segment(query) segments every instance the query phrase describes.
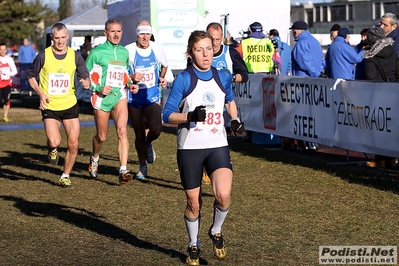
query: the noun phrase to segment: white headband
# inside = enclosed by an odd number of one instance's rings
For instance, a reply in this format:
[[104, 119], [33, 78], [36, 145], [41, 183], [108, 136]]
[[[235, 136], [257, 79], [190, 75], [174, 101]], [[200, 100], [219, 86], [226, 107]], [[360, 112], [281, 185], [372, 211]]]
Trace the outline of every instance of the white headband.
[[142, 25], [144, 26], [139, 26], [136, 28], [136, 32], [137, 36], [139, 34], [147, 33], [152, 34], [152, 27], [147, 25]]

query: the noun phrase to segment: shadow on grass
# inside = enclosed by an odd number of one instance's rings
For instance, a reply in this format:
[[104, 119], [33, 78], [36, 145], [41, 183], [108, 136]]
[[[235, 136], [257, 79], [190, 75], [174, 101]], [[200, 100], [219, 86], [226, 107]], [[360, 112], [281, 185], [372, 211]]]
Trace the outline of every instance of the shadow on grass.
[[82, 208], [77, 208], [69, 206], [52, 203], [32, 202], [19, 197], [9, 196], [0, 196], [1, 199], [14, 202], [14, 207], [18, 208], [22, 213], [28, 216], [41, 217], [45, 218], [48, 217], [53, 217], [65, 222], [83, 229], [89, 230], [103, 236], [124, 242], [136, 247], [149, 250], [153, 250], [164, 254], [168, 256], [179, 258], [183, 263], [185, 260], [187, 255], [172, 249], [164, 248], [147, 241], [141, 240], [127, 231], [120, 228], [114, 225], [100, 220], [104, 217], [99, 216], [93, 212], [88, 211]]
[[[13, 166], [19, 169], [35, 170], [47, 172], [58, 177], [61, 176], [62, 170], [64, 163], [64, 159], [61, 155], [57, 166], [49, 164], [46, 152], [48, 151], [46, 146], [34, 144], [26, 143], [23, 144], [39, 150], [43, 150], [43, 153], [39, 154], [35, 153], [29, 153], [25, 152], [23, 153], [15, 151], [3, 151], [9, 155], [0, 158], [0, 165], [6, 165]], [[116, 182], [110, 182], [101, 178], [94, 179], [89, 176], [88, 170], [88, 163], [75, 162], [72, 175], [74, 178], [91, 179], [111, 186], [115, 186]], [[1, 177], [10, 179], [11, 180], [16, 180], [20, 179], [37, 181], [41, 181], [56, 186], [58, 185], [58, 178], [56, 182], [51, 182], [43, 178], [37, 178], [20, 173], [23, 171], [15, 171], [3, 169]], [[105, 175], [115, 176], [115, 180], [117, 180], [119, 169], [105, 164], [101, 166], [101, 175], [107, 176]], [[105, 156], [100, 159], [107, 160], [114, 160], [118, 161], [118, 157], [109, 156]], [[90, 153], [79, 150], [78, 154], [86, 154], [89, 161]], [[60, 148], [59, 152], [65, 155], [66, 149]]]
[[[21, 168], [48, 172], [58, 177], [61, 173], [60, 166], [62, 167], [64, 163], [64, 158], [60, 157], [58, 166], [54, 166], [49, 163], [46, 153], [47, 147], [43, 145], [28, 143], [23, 144], [39, 150], [43, 150], [43, 154], [29, 153], [22, 153], [15, 151], [3, 151], [9, 155], [1, 158], [0, 159], [0, 164], [14, 166], [17, 168], [22, 169]], [[117, 182], [118, 173], [119, 169], [106, 164], [100, 165], [101, 172], [98, 178], [94, 179], [90, 177], [87, 168], [89, 163], [75, 162], [74, 169], [71, 177], [75, 178], [90, 179], [94, 181], [99, 182], [112, 186], [119, 185]], [[15, 171], [3, 169], [1, 176], [3, 178], [7, 178], [11, 180], [18, 180], [22, 179], [24, 180], [41, 181], [50, 184], [54, 186], [58, 186], [58, 178], [56, 183], [43, 178], [38, 178]], [[148, 183], [149, 185], [162, 187], [179, 191], [183, 191], [180, 182], [176, 182], [156, 177], [149, 176], [144, 180], [140, 182], [144, 183]], [[103, 155], [100, 160], [118, 161], [118, 156]], [[115, 181], [113, 182], [102, 179], [101, 176], [107, 176], [105, 175], [115, 176]], [[83, 150], [79, 150], [78, 154], [83, 154], [89, 161], [90, 152], [84, 152]], [[213, 197], [213, 195], [204, 192], [203, 197]], [[139, 162], [130, 160], [130, 163], [139, 165]], [[66, 152], [61, 148], [60, 153]], [[133, 174], [137, 174], [134, 171]]]
[[53, 182], [49, 180], [43, 178], [35, 177], [31, 175], [27, 175], [6, 169], [2, 169], [1, 176], [1, 178], [3, 178], [15, 181], [22, 180], [40, 181], [51, 185], [54, 186], [58, 186], [58, 182]]
[[[3, 151], [9, 155], [8, 156], [0, 158], [0, 163], [3, 165], [7, 165], [16, 167], [20, 169], [23, 168], [29, 170], [34, 170], [48, 172], [55, 175], [61, 175], [61, 169], [64, 163], [64, 158], [60, 157], [58, 165], [53, 165], [48, 162], [47, 154], [26, 153], [22, 153], [14, 151]], [[80, 175], [76, 175], [78, 171], [82, 172], [84, 169], [87, 173], [87, 164], [79, 163], [75, 163], [73, 176], [85, 179], [90, 179], [89, 175], [85, 173]], [[114, 174], [118, 172], [112, 167], [104, 166], [102, 169], [104, 174], [116, 175]], [[16, 171], [12, 174], [15, 176], [21, 176], [20, 172]], [[111, 184], [114, 185], [114, 183]]]
[[[399, 194], [399, 168], [393, 169], [382, 169], [378, 168], [372, 169], [360, 164], [345, 164], [345, 157], [341, 155], [327, 154], [311, 151], [293, 151], [277, 149], [273, 150], [268, 150], [267, 147], [254, 144], [246, 140], [233, 138], [229, 140], [230, 149], [235, 152], [241, 153], [242, 155], [255, 157], [264, 159], [271, 162], [282, 162], [282, 163], [298, 165], [316, 170], [321, 170], [333, 175], [337, 176], [348, 182], [376, 188], [385, 191], [390, 191], [396, 194]], [[327, 164], [332, 162], [340, 162], [343, 164]]]

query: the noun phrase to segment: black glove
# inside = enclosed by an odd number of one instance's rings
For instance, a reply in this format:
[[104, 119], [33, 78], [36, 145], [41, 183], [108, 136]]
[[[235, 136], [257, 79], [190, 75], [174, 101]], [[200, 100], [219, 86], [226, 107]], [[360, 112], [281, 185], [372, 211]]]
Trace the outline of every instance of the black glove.
[[245, 129], [244, 127], [244, 123], [241, 123], [239, 119], [237, 118], [232, 120], [231, 121], [231, 129], [234, 134], [240, 134], [244, 133]]
[[206, 117], [206, 111], [205, 107], [207, 106], [200, 105], [202, 106], [197, 106], [194, 111], [188, 112], [187, 117], [187, 121], [192, 122], [200, 122], [205, 121]]

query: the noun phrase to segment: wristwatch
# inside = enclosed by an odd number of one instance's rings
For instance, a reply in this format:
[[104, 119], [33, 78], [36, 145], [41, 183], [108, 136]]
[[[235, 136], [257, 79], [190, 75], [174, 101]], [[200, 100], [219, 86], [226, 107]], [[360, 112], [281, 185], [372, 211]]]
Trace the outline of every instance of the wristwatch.
[[236, 75], [234, 73], [232, 76], [232, 81], [235, 82], [236, 80]]

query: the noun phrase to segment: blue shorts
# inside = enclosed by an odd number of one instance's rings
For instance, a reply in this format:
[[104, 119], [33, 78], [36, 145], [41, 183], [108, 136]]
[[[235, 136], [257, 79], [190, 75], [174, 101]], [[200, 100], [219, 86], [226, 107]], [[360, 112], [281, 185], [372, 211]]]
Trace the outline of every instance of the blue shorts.
[[138, 93], [134, 94], [132, 94], [129, 90], [128, 94], [129, 92], [131, 95], [128, 97], [132, 97], [132, 101], [128, 103], [131, 106], [138, 109], [145, 108], [153, 104], [153, 103], [157, 103], [161, 101], [160, 96], [159, 88], [157, 87], [152, 87], [154, 88], [144, 89], [139, 89]]
[[223, 147], [208, 149], [177, 149], [177, 161], [180, 173], [180, 176], [183, 187], [186, 190], [193, 189], [201, 186], [202, 180], [203, 166], [205, 168], [209, 176], [216, 170], [222, 168], [227, 168], [232, 170], [232, 166], [230, 156], [229, 149], [228, 145]]

